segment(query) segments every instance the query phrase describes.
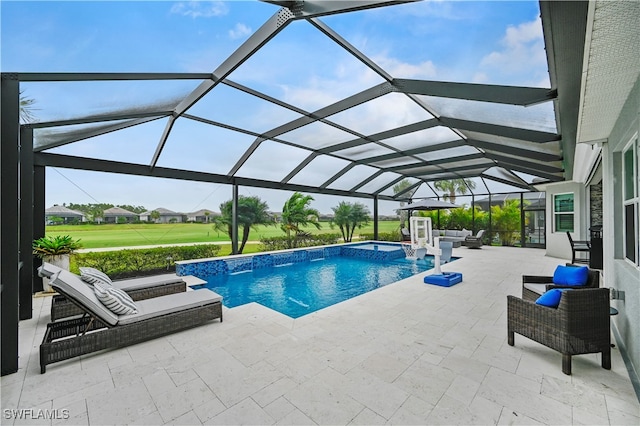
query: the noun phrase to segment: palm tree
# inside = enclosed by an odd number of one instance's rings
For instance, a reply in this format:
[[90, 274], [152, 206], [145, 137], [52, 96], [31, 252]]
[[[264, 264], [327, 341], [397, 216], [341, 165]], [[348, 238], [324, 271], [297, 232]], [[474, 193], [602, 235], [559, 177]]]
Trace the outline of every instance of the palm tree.
[[[411, 182], [407, 179], [403, 179], [403, 180], [399, 182], [393, 186], [393, 191], [395, 195], [405, 190], [411, 186]], [[403, 228], [405, 227], [405, 221], [407, 218], [408, 213], [406, 210], [398, 209], [397, 208], [396, 213], [400, 218], [400, 227]], [[400, 202], [400, 207], [402, 207], [406, 204], [404, 202]]]
[[[241, 194], [238, 198], [238, 226], [242, 226], [242, 241], [238, 250], [238, 254], [242, 254], [244, 247], [247, 242], [251, 228], [255, 229], [257, 225], [272, 225], [275, 223], [269, 211], [269, 206], [257, 196], [247, 197]], [[214, 222], [214, 229], [227, 232], [230, 238], [232, 238], [233, 224], [233, 199], [220, 204], [220, 216], [213, 218]]]
[[[240, 195], [238, 199], [237, 216], [237, 224], [242, 227], [242, 239], [241, 244], [238, 250], [238, 254], [242, 254], [244, 248], [249, 237], [250, 230], [258, 225], [271, 225], [275, 223], [269, 211], [268, 205], [258, 197], [254, 196], [249, 197]], [[232, 216], [233, 200], [228, 200], [220, 205], [221, 216], [214, 218], [214, 229], [228, 232], [229, 238], [232, 238], [233, 214]]]
[[[287, 235], [288, 243], [288, 248], [296, 247], [295, 237], [302, 232], [301, 227], [312, 225], [318, 229], [322, 228], [319, 222], [319, 211], [308, 206], [314, 198], [308, 195], [304, 195], [296, 191], [285, 203], [283, 207], [281, 221], [282, 221], [281, 228]], [[294, 232], [294, 238], [291, 237]]]
[[20, 94], [19, 102], [20, 112], [20, 117], [21, 121], [27, 123], [31, 122], [36, 119], [33, 111], [36, 109], [32, 106], [35, 104], [35, 100], [31, 98], [26, 97], [21, 91]]
[[457, 194], [466, 194], [469, 190], [473, 190], [476, 186], [474, 181], [467, 179], [459, 178], [461, 179], [443, 180], [434, 183], [434, 187], [438, 190], [445, 192], [443, 198], [454, 204], [455, 204]]
[[370, 219], [368, 208], [364, 205], [360, 203], [353, 204], [346, 202], [340, 202], [338, 206], [331, 209], [334, 211], [334, 217], [331, 222], [331, 226], [338, 225], [341, 231], [344, 242], [351, 242], [356, 228], [360, 228], [368, 224]]

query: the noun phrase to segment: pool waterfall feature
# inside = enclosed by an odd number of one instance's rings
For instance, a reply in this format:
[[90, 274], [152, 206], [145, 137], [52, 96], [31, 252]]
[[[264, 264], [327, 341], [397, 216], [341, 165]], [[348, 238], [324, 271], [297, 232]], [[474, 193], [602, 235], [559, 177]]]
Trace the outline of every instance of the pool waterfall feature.
[[176, 262], [176, 275], [181, 276], [191, 275], [201, 278], [212, 275], [231, 274], [288, 265], [296, 263], [310, 262], [338, 256], [383, 261], [387, 261], [405, 257], [405, 252], [399, 244], [394, 244], [370, 241], [357, 243], [295, 249], [264, 253], [220, 257], [216, 258], [181, 261]]

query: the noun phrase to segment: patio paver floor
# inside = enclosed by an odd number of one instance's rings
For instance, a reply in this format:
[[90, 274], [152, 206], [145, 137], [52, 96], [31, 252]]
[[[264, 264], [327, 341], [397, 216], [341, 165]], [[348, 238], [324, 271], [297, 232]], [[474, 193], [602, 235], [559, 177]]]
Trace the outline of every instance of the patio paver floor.
[[422, 284], [424, 273], [295, 320], [254, 303], [224, 311], [224, 320], [134, 346], [90, 355], [48, 366], [46, 375], [39, 374], [38, 347], [49, 319], [50, 297], [34, 297], [34, 318], [20, 323], [20, 371], [2, 378], [2, 409], [68, 410], [69, 419], [9, 420], [3, 410], [3, 424], [343, 424], [640, 424], [640, 407], [618, 348], [612, 350], [612, 371], [602, 370], [598, 354], [573, 356], [573, 376], [561, 373], [561, 354], [516, 334], [515, 348], [506, 344], [506, 294], [520, 294], [521, 274], [549, 274], [566, 260], [544, 256], [544, 250], [486, 247], [480, 250], [454, 249], [454, 256], [463, 256], [442, 270], [463, 272], [464, 282], [449, 288]]

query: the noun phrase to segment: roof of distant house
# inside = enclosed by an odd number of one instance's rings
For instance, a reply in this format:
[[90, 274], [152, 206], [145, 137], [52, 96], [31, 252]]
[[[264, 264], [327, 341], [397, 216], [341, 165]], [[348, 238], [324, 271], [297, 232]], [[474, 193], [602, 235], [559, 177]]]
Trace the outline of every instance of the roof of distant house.
[[179, 215], [182, 213], [178, 213], [165, 208], [157, 208], [145, 212], [140, 215], [150, 215], [153, 211], [157, 211], [161, 216], [164, 215]]
[[200, 209], [200, 210], [190, 213], [186, 214], [189, 216], [205, 216], [206, 214], [207, 213], [213, 216], [221, 214], [208, 209]]
[[46, 215], [54, 215], [73, 216], [77, 216], [81, 217], [85, 215], [81, 212], [74, 210], [72, 210], [64, 206], [57, 205], [53, 205], [55, 206], [46, 209], [45, 212]]
[[137, 214], [122, 208], [118, 207], [113, 207], [103, 211], [103, 216], [137, 216]]

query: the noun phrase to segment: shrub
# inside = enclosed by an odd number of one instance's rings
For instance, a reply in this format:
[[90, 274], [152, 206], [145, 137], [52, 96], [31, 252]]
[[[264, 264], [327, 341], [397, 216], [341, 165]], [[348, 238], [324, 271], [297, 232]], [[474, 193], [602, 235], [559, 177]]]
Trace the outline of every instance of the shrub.
[[[379, 232], [378, 235], [377, 241], [383, 241], [396, 242], [401, 241], [401, 235], [399, 231], [397, 232]], [[365, 233], [360, 235], [360, 240], [374, 240], [374, 234]]]
[[102, 271], [114, 279], [175, 272], [175, 261], [215, 257], [220, 250], [220, 246], [212, 244], [208, 245], [178, 246], [143, 249], [126, 249], [114, 251], [99, 252], [77, 253], [73, 256], [71, 264], [71, 272], [79, 273], [78, 267], [92, 267]]
[[80, 240], [74, 240], [71, 236], [65, 235], [67, 236], [47, 236], [34, 240], [32, 244], [33, 254], [41, 258], [48, 256], [55, 256], [71, 254], [82, 247]]
[[[335, 233], [311, 234], [305, 233], [296, 236], [295, 247], [310, 247], [314, 246], [336, 244], [340, 238], [339, 234]], [[269, 251], [290, 249], [291, 240], [286, 236], [279, 236], [275, 237], [263, 238], [260, 240], [261, 244], [260, 251]]]

